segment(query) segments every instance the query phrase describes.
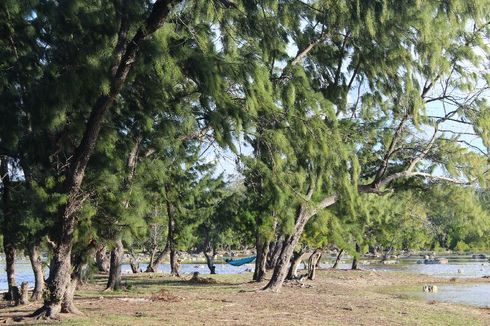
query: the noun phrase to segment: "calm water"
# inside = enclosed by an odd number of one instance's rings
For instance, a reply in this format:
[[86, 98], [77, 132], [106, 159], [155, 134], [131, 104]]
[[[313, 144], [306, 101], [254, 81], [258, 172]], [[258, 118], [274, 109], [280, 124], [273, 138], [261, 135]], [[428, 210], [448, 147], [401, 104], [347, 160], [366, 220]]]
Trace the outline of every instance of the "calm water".
[[[216, 264], [216, 273], [221, 274], [239, 274], [248, 272], [252, 272], [254, 268], [254, 264], [247, 264], [237, 267], [227, 264]], [[199, 272], [201, 274], [210, 274], [209, 270], [206, 264], [182, 264], [180, 268], [180, 272], [184, 274], [191, 274], [195, 272]], [[170, 273], [171, 269], [169, 264], [160, 264], [158, 270], [158, 272]], [[131, 269], [128, 263], [122, 266], [122, 274], [128, 274], [132, 273]], [[148, 264], [140, 264], [140, 268], [144, 271]]]
[[482, 284], [460, 285], [438, 285], [438, 293], [417, 293], [417, 295], [429, 301], [437, 301], [470, 305], [490, 308], [490, 284], [486, 283]]
[[[29, 261], [18, 261], [15, 266], [16, 268], [16, 279], [18, 284], [25, 281], [30, 283], [30, 287], [34, 285], [34, 276]], [[253, 264], [247, 264], [237, 267], [227, 264], [216, 264], [216, 272], [219, 274], [233, 274], [246, 273], [253, 270], [254, 266]], [[182, 264], [180, 269], [183, 274], [191, 274], [196, 271], [202, 274], [210, 274], [206, 264]], [[5, 291], [7, 288], [7, 279], [5, 271], [5, 264], [3, 260], [0, 263], [0, 291]], [[170, 273], [170, 264], [161, 264], [158, 269], [159, 272], [163, 272]], [[128, 274], [132, 272], [129, 264], [124, 264], [122, 267], [122, 273]], [[142, 270], [146, 269], [147, 264], [139, 264]], [[46, 276], [49, 271], [46, 267]]]
[[402, 271], [447, 278], [457, 277], [460, 278], [480, 278], [487, 275], [490, 275], [490, 263], [487, 261], [480, 261], [470, 260], [466, 261], [456, 260], [450, 260], [448, 264], [416, 264], [416, 261], [405, 261], [401, 260], [400, 264], [392, 265], [384, 265], [378, 264], [362, 265], [362, 268], [383, 271]]
[[[34, 278], [30, 263], [29, 261], [20, 261], [15, 263], [15, 272], [17, 283], [19, 284], [23, 282], [28, 282], [32, 287], [34, 284]], [[7, 279], [5, 269], [5, 263], [3, 259], [0, 262], [0, 291], [4, 291], [8, 289], [7, 283]], [[46, 268], [46, 273], [48, 270]]]
[[[468, 257], [456, 257], [450, 259], [448, 264], [436, 264], [432, 265], [416, 264], [416, 259], [402, 259], [399, 264], [391, 265], [386, 265], [378, 263], [361, 264], [361, 268], [370, 270], [387, 271], [403, 271], [428, 275], [446, 278], [456, 277], [461, 278], [480, 278], [484, 276], [490, 275], [490, 265], [489, 261], [468, 259]], [[485, 307], [490, 306], [490, 284], [473, 284], [471, 285], [442, 285], [438, 286], [439, 292], [435, 294], [426, 294], [421, 291], [417, 295], [428, 300], [444, 301], [458, 303], [474, 305]], [[33, 275], [29, 261], [20, 261], [16, 263], [16, 275], [18, 284], [27, 280], [32, 287], [34, 282]], [[253, 271], [254, 265], [248, 264], [238, 267], [232, 266], [228, 264], [216, 264], [216, 272], [219, 274], [231, 274], [248, 273]], [[181, 264], [181, 272], [184, 274], [191, 274], [196, 271], [202, 274], [209, 274], [209, 270], [205, 264]], [[4, 261], [0, 260], [0, 291], [7, 290], [7, 284]], [[160, 264], [158, 271], [169, 273], [170, 269], [169, 264]], [[122, 266], [122, 272], [126, 274], [131, 273], [130, 267], [127, 263]], [[339, 263], [339, 268], [350, 269], [350, 262]], [[327, 268], [331, 266], [331, 262], [327, 261], [321, 264], [321, 268]], [[139, 265], [144, 271], [146, 264]]]

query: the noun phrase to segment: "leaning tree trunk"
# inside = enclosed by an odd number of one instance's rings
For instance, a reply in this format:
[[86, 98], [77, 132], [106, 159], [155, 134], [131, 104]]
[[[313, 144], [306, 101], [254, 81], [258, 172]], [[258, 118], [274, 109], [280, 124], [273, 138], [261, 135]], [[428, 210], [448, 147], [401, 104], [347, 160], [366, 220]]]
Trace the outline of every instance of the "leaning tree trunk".
[[80, 280], [79, 278], [75, 276], [76, 277], [72, 277], [69, 284], [68, 285], [64, 295], [63, 300], [61, 307], [61, 311], [65, 313], [81, 314], [79, 313], [81, 313], [74, 303], [74, 295], [78, 284]]
[[[210, 274], [216, 274], [216, 267], [214, 263], [216, 255], [216, 249], [214, 245], [211, 245], [211, 242], [209, 237], [209, 233], [208, 229], [206, 229], [206, 233], [205, 242], [203, 248], [203, 253], [205, 256], [207, 265], [210, 271]], [[211, 251], [211, 254], [208, 253], [208, 251]]]
[[130, 255], [130, 266], [133, 274], [137, 274], [138, 273], [141, 271], [140, 267], [140, 263], [139, 259], [136, 255], [133, 250], [131, 250]]
[[274, 269], [280, 256], [282, 252], [283, 246], [284, 245], [286, 240], [281, 236], [273, 245], [273, 250], [269, 249], [269, 251], [266, 268], [270, 270], [270, 269]]
[[94, 252], [97, 248], [95, 240], [93, 240], [73, 257], [72, 262], [73, 270], [70, 277], [70, 281], [66, 289], [61, 306], [61, 312], [66, 313], [81, 314], [80, 310], [75, 306], [74, 301], [74, 297], [77, 287], [86, 277], [86, 273], [88, 266], [88, 262], [92, 259]]
[[101, 246], [100, 244], [96, 251], [96, 265], [99, 272], [103, 273], [107, 273], [109, 272], [110, 264], [110, 259], [107, 254], [106, 246], [107, 245], [103, 244]]
[[3, 240], [3, 244], [7, 277], [8, 290], [5, 296], [6, 300], [14, 300], [14, 291], [16, 286], [15, 269], [15, 264], [16, 248], [14, 240], [13, 225], [15, 223], [12, 209], [13, 209], [11, 200], [11, 186], [10, 173], [8, 167], [8, 159], [5, 157], [0, 157], [0, 178], [3, 185], [2, 197], [3, 209], [3, 221], [2, 226]]
[[263, 281], [266, 272], [267, 258], [269, 252], [269, 248], [270, 242], [263, 239], [257, 233], [256, 240], [256, 255], [255, 268], [253, 278], [254, 281], [259, 282]]
[[302, 248], [299, 252], [294, 251], [290, 267], [288, 272], [287, 279], [289, 280], [298, 279], [298, 274], [297, 276], [299, 265], [300, 265], [302, 260], [305, 253], [303, 249]]
[[43, 296], [44, 286], [44, 273], [43, 264], [41, 259], [39, 243], [31, 242], [28, 245], [29, 256], [32, 268], [35, 278], [35, 284], [33, 292], [31, 298], [33, 301], [37, 301], [41, 300]]
[[[62, 312], [62, 303], [71, 280], [71, 259], [72, 243], [75, 220], [65, 216], [71, 223], [63, 223], [59, 224], [61, 229], [59, 232], [60, 238], [54, 251], [50, 267], [49, 281], [47, 286], [48, 292], [44, 306], [34, 312], [33, 316], [38, 317], [42, 316], [55, 319], [59, 318], [59, 313]], [[70, 214], [70, 209], [65, 211]]]
[[264, 290], [269, 290], [275, 292], [279, 292], [287, 275], [289, 265], [294, 249], [298, 242], [306, 224], [310, 218], [314, 214], [310, 214], [307, 210], [305, 205], [301, 205], [299, 209], [298, 216], [293, 234], [286, 237], [286, 238], [283, 242], [282, 249], [278, 259], [272, 276], [268, 284], [264, 288]]
[[106, 288], [106, 291], [117, 290], [120, 288], [121, 280], [121, 267], [124, 254], [124, 248], [121, 238], [116, 241], [116, 246], [111, 252], [110, 267], [108, 280]]
[[308, 279], [310, 280], [314, 280], [316, 275], [316, 272], [317, 264], [320, 259], [322, 254], [322, 250], [320, 249], [315, 249], [315, 250], [311, 255], [309, 258], [308, 269]]
[[354, 270], [355, 270], [359, 269], [358, 264], [358, 259], [361, 252], [361, 249], [358, 243], [357, 244], [356, 242], [355, 247], [356, 252], [353, 258], [353, 260], [351, 269]]
[[94, 150], [102, 125], [105, 114], [113, 105], [116, 98], [125, 84], [128, 75], [134, 64], [140, 45], [152, 34], [162, 26], [170, 11], [170, 6], [181, 1], [175, 0], [158, 0], [153, 4], [151, 13], [143, 25], [138, 30], [130, 42], [126, 42], [126, 30], [121, 29], [117, 46], [114, 51], [115, 64], [107, 70], [112, 72], [111, 86], [108, 94], [102, 95], [96, 100], [86, 124], [82, 139], [75, 151], [65, 175], [62, 191], [66, 196], [67, 200], [66, 204], [60, 207], [58, 211], [57, 231], [58, 237], [53, 259], [54, 259], [53, 268], [50, 272], [49, 294], [43, 307], [37, 310], [34, 315], [38, 317], [57, 318], [61, 310], [61, 303], [71, 281], [71, 263], [70, 259], [76, 222], [75, 218], [83, 200], [80, 191], [88, 162]]
[[[151, 251], [151, 252], [147, 268], [146, 268], [145, 272], [149, 272], [150, 265], [151, 266], [153, 266], [155, 259], [155, 257], [157, 253], [157, 249], [155, 246]], [[155, 270], [151, 271], [154, 272], [154, 271]]]
[[316, 268], [320, 268], [321, 261], [324, 251], [321, 251], [321, 252], [316, 262]]
[[216, 274], [216, 267], [214, 263], [214, 262], [216, 255], [214, 249], [212, 254], [207, 254], [209, 253], [205, 250], [204, 249], [204, 253], [206, 260], [207, 265], [210, 271], [210, 274]]
[[170, 250], [169, 243], [168, 240], [164, 249], [154, 260], [150, 260], [150, 262], [147, 267], [145, 271], [145, 272], [149, 273], [153, 273], [157, 271], [158, 266], [162, 263], [166, 255], [169, 254]]
[[344, 251], [344, 249], [340, 249], [336, 257], [336, 259], [332, 267], [334, 269], [336, 269], [337, 268], [340, 261], [342, 255]]

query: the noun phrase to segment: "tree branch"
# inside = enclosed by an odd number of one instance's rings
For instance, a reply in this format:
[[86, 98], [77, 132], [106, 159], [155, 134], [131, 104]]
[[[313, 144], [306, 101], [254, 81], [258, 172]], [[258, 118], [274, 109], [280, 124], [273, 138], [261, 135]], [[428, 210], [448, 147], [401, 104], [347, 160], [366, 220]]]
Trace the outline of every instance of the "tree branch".
[[387, 151], [386, 152], [384, 157], [382, 163], [377, 172], [374, 180], [372, 184], [374, 186], [379, 182], [386, 172], [389, 162], [389, 160], [394, 152], [399, 138], [400, 138], [405, 124], [408, 118], [408, 114], [405, 114], [402, 118], [395, 131]]
[[71, 165], [65, 181], [64, 188], [70, 192], [70, 196], [76, 195], [80, 188], [88, 161], [94, 149], [101, 127], [103, 118], [106, 111], [113, 105], [115, 98], [120, 92], [135, 61], [137, 53], [142, 42], [157, 30], [165, 21], [170, 11], [170, 7], [181, 1], [173, 0], [159, 0], [154, 3], [150, 15], [143, 26], [140, 27], [133, 38], [126, 46], [123, 54], [118, 63], [112, 78], [111, 87], [108, 95], [103, 95], [99, 97], [91, 112], [81, 141], [75, 152], [74, 159]]

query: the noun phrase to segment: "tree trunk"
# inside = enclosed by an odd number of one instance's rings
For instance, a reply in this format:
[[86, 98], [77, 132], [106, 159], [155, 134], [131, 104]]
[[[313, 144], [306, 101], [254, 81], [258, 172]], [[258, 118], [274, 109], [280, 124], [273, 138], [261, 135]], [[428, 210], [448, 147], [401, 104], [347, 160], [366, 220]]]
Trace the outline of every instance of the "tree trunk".
[[21, 283], [20, 298], [20, 305], [24, 305], [30, 302], [28, 297], [29, 291], [29, 287], [28, 282], [23, 282]]
[[13, 227], [15, 222], [12, 209], [13, 209], [11, 201], [11, 183], [7, 157], [0, 157], [0, 177], [3, 187], [2, 192], [3, 214], [2, 232], [3, 234], [3, 245], [5, 256], [5, 261], [7, 277], [8, 290], [5, 296], [5, 300], [14, 300], [14, 287], [16, 287], [15, 268], [15, 264], [16, 248], [14, 240], [15, 236], [13, 233]]
[[74, 295], [79, 282], [80, 282], [80, 277], [75, 275], [72, 275], [72, 277], [65, 291], [61, 307], [61, 312], [65, 313], [80, 314], [81, 314], [80, 310], [75, 306], [74, 301]]
[[[209, 231], [206, 227], [206, 233], [205, 242], [203, 248], [203, 252], [205, 256], [207, 265], [210, 271], [210, 274], [216, 274], [216, 267], [214, 263], [214, 262], [216, 255], [216, 249], [214, 245], [212, 245], [209, 236]], [[211, 254], [208, 254], [208, 251], [211, 251]]]
[[176, 251], [173, 247], [170, 251], [170, 262], [171, 272], [170, 274], [174, 276], [180, 277], [180, 261], [177, 256], [177, 249]]
[[320, 265], [321, 261], [324, 251], [321, 251], [319, 256], [316, 262], [316, 268], [320, 268]]
[[313, 214], [308, 213], [305, 205], [301, 205], [299, 209], [298, 216], [293, 234], [289, 236], [284, 240], [281, 251], [279, 256], [272, 276], [268, 284], [264, 288], [264, 290], [269, 290], [274, 292], [278, 292], [281, 288], [286, 277], [288, 272], [289, 263], [291, 259], [293, 251], [297, 244], [304, 229], [304, 227], [310, 218]]
[[290, 267], [288, 272], [287, 279], [290, 280], [297, 279], [298, 277], [297, 272], [302, 260], [305, 253], [303, 249], [298, 252], [294, 251]]
[[107, 254], [106, 250], [106, 246], [107, 245], [103, 244], [101, 246], [100, 244], [96, 251], [96, 265], [99, 272], [103, 273], [107, 273], [109, 272], [110, 264], [110, 259]]
[[[152, 248], [148, 265], [145, 271], [145, 272], [149, 272], [149, 269], [153, 269], [149, 267], [154, 265], [154, 262], [157, 251], [157, 248], [155, 247], [153, 248]], [[151, 271], [154, 272], [154, 271], [155, 270]]]
[[263, 281], [266, 271], [267, 257], [269, 252], [269, 248], [270, 242], [265, 240], [261, 239], [260, 235], [257, 234], [256, 239], [256, 255], [255, 268], [253, 278], [254, 281], [259, 282]]
[[377, 257], [378, 254], [377, 250], [377, 246], [375, 246], [369, 245], [368, 250], [370, 254], [372, 254], [373, 257]]
[[74, 256], [72, 260], [73, 271], [70, 277], [70, 281], [66, 288], [61, 306], [61, 312], [65, 313], [82, 314], [81, 313], [74, 304], [74, 296], [78, 285], [81, 284], [86, 277], [86, 274], [88, 266], [88, 262], [92, 259], [94, 252], [97, 248], [97, 243], [93, 240]]
[[108, 280], [106, 288], [106, 291], [117, 290], [120, 288], [121, 280], [121, 267], [124, 254], [124, 248], [121, 238], [116, 241], [116, 246], [111, 252], [110, 267]]
[[133, 274], [136, 274], [140, 272], [141, 271], [140, 266], [139, 258], [137, 258], [135, 253], [131, 250], [130, 259], [130, 266]]
[[344, 249], [340, 249], [338, 253], [335, 261], [332, 267], [332, 268], [336, 269], [337, 268], [340, 261], [342, 255], [344, 251]]
[[[175, 276], [180, 277], [180, 273], [179, 271], [180, 267], [180, 263], [177, 257], [177, 253], [175, 239], [176, 226], [175, 219], [175, 213], [174, 209], [175, 209], [173, 205], [167, 197], [166, 203], [168, 219], [168, 233], [167, 242], [169, 246], [170, 254], [170, 259], [171, 275]], [[168, 197], [169, 192], [169, 188], [167, 184], [165, 188]]]
[[62, 303], [67, 289], [71, 279], [71, 261], [72, 239], [74, 224], [74, 220], [71, 219], [72, 223], [64, 224], [61, 225], [60, 239], [55, 249], [50, 266], [49, 282], [47, 287], [48, 291], [44, 306], [33, 313], [33, 317], [43, 317], [55, 319], [59, 319], [59, 315], [62, 310]]
[[314, 280], [316, 275], [316, 272], [317, 264], [322, 254], [322, 250], [320, 249], [315, 249], [315, 250], [311, 255], [309, 258], [308, 275], [308, 279], [310, 280]]
[[28, 283], [26, 282], [22, 282], [20, 290], [18, 286], [13, 286], [12, 289], [12, 295], [11, 302], [12, 300], [15, 306], [24, 305], [28, 303], [29, 302], [28, 295]]
[[139, 262], [137, 260], [133, 260], [133, 258], [131, 258], [130, 261], [130, 266], [133, 274], [141, 273], [139, 272], [141, 271]]
[[383, 260], [388, 260], [393, 250], [393, 247], [390, 246], [384, 253], [383, 258]]
[[280, 256], [282, 252], [283, 246], [285, 242], [285, 241], [282, 236], [274, 243], [273, 248], [273, 250], [269, 250], [269, 253], [266, 267], [268, 270], [273, 269], [274, 269]]
[[153, 260], [149, 263], [145, 271], [145, 272], [152, 273], [156, 272], [159, 265], [161, 264], [165, 257], [170, 251], [170, 249], [168, 241], [167, 241], [166, 245], [163, 251]]
[[35, 278], [35, 284], [33, 292], [31, 298], [33, 301], [37, 301], [41, 300], [43, 296], [44, 286], [44, 271], [40, 253], [40, 249], [39, 244], [31, 241], [28, 245], [29, 256], [32, 268]]
[[215, 254], [214, 251], [212, 255], [209, 255], [205, 250], [204, 253], [206, 259], [207, 265], [210, 271], [210, 274], [216, 274], [216, 267], [214, 263], [215, 258]]
[[4, 246], [5, 259], [7, 278], [8, 290], [5, 294], [5, 300], [14, 300], [14, 292], [13, 294], [14, 288], [18, 285], [16, 284], [15, 269], [15, 259], [16, 249], [10, 241], [5, 241], [8, 236], [4, 236], [3, 246]]
[[361, 249], [358, 243], [357, 244], [356, 242], [355, 247], [356, 252], [353, 258], [352, 266], [351, 269], [353, 270], [357, 270], [358, 268], [358, 259], [361, 252]]
[[171, 6], [181, 1], [174, 0], [158, 0], [152, 5], [152, 10], [144, 25], [139, 28], [131, 41], [126, 43], [125, 40], [118, 40], [122, 44], [128, 44], [118, 49], [115, 62], [109, 69], [113, 72], [110, 89], [107, 95], [101, 95], [95, 102], [86, 124], [82, 139], [76, 149], [65, 175], [62, 191], [67, 197], [67, 203], [59, 208], [57, 225], [59, 226], [57, 244], [54, 254], [54, 267], [50, 272], [49, 294], [44, 306], [33, 314], [38, 317], [57, 318], [61, 310], [61, 303], [71, 281], [71, 257], [73, 234], [76, 222], [75, 217], [83, 200], [80, 191], [88, 162], [94, 150], [102, 125], [105, 114], [113, 105], [116, 98], [124, 86], [128, 75], [134, 64], [140, 45], [163, 24], [169, 13]]

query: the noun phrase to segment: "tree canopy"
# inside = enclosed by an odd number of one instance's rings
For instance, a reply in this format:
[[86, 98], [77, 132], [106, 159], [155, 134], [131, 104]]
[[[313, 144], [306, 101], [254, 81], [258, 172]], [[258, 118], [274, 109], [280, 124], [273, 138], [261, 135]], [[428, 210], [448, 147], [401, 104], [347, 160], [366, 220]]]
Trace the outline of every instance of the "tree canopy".
[[[178, 252], [204, 252], [212, 272], [218, 250], [254, 247], [257, 255], [254, 280], [262, 280], [267, 268], [274, 270], [266, 289], [280, 290], [297, 247], [316, 249], [333, 246], [355, 252], [370, 247], [399, 250], [443, 248], [458, 251], [489, 248], [488, 149], [490, 145], [489, 65], [490, 1], [300, 0], [213, 0], [101, 1], [5, 0], [0, 5], [0, 155], [2, 186], [1, 210], [3, 247], [11, 268], [18, 249], [38, 247], [48, 252], [51, 259], [47, 301], [37, 314], [55, 318], [59, 312], [76, 312], [72, 298], [77, 284], [97, 247], [111, 249], [111, 276], [117, 280], [124, 250], [145, 250], [151, 254], [149, 271], [169, 252], [173, 273], [178, 274]], [[14, 270], [7, 267], [10, 286], [15, 286]], [[226, 169], [234, 169], [235, 176], [225, 176]], [[233, 164], [222, 157], [232, 156]]]

